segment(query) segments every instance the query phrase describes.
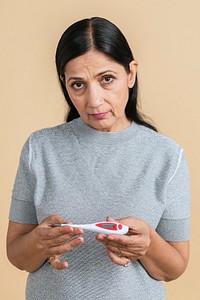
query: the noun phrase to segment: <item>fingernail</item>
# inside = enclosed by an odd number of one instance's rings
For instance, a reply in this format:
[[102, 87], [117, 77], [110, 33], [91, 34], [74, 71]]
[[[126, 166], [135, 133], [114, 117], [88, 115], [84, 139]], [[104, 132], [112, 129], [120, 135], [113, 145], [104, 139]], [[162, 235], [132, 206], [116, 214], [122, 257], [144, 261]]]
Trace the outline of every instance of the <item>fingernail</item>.
[[98, 239], [103, 240], [105, 236], [104, 234], [98, 234]]
[[102, 234], [99, 234], [98, 237], [98, 239], [102, 240], [104, 238]]

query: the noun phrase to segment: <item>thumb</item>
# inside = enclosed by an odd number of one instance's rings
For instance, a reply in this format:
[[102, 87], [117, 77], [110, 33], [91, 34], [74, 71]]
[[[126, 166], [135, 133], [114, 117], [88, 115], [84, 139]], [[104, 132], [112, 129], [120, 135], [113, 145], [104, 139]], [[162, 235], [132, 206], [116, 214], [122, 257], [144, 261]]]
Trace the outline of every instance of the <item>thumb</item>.
[[114, 218], [107, 216], [106, 219], [106, 221], [112, 222], [116, 222]]
[[108, 215], [106, 219], [108, 222], [112, 222], [121, 223], [121, 220], [123, 219], [115, 219], [109, 216]]
[[134, 225], [133, 222], [134, 219], [130, 217], [121, 218], [117, 219], [115, 219], [111, 217], [107, 217], [106, 220], [110, 222], [122, 223], [123, 224], [129, 226], [127, 227], [132, 227]]
[[41, 224], [45, 225], [50, 226], [53, 224], [60, 223], [64, 223], [65, 220], [59, 215], [57, 214], [53, 215], [52, 215], [42, 220]]

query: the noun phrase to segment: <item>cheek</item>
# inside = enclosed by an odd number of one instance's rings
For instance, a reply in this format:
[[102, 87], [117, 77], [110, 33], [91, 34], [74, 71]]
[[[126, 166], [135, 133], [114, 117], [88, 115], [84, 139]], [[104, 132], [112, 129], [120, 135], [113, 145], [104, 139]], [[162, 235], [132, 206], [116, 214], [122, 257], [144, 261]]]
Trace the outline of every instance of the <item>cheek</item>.
[[69, 97], [72, 103], [79, 112], [81, 110], [84, 103], [83, 99], [81, 99], [81, 97], [76, 95], [73, 93], [71, 92], [70, 94], [70, 90], [67, 90], [68, 94]]
[[70, 97], [71, 100], [74, 106], [83, 120], [87, 123], [88, 115], [87, 117], [86, 109], [86, 105], [84, 101], [85, 100], [80, 97], [76, 98], [78, 97], [72, 98], [74, 97]]
[[125, 83], [122, 84], [116, 89], [114, 94], [113, 95], [113, 100], [112, 102], [115, 107], [121, 109], [123, 108], [124, 109], [128, 101], [129, 94], [129, 90], [127, 86], [127, 89]]

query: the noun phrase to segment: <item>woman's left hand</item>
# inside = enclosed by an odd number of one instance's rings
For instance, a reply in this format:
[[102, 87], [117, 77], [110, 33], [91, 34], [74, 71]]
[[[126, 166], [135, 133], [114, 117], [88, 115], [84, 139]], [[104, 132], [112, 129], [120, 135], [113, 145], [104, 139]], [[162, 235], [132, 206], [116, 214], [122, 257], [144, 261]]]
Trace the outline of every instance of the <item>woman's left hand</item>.
[[108, 217], [107, 221], [115, 222], [119, 222], [129, 227], [129, 232], [125, 235], [112, 235], [98, 234], [96, 237], [97, 240], [106, 246], [106, 250], [109, 257], [112, 262], [119, 265], [123, 266], [127, 266], [129, 262], [132, 262], [139, 259], [145, 255], [149, 247], [151, 240], [151, 227], [145, 221], [131, 217], [127, 217], [122, 219], [115, 219]]

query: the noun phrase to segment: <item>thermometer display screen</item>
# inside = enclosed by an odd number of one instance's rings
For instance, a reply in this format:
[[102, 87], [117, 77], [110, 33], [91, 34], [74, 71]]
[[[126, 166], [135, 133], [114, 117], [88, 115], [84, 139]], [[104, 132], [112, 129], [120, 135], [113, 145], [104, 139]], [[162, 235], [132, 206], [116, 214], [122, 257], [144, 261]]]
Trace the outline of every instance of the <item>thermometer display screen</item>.
[[102, 228], [109, 229], [114, 229], [115, 228], [115, 224], [102, 224]]

